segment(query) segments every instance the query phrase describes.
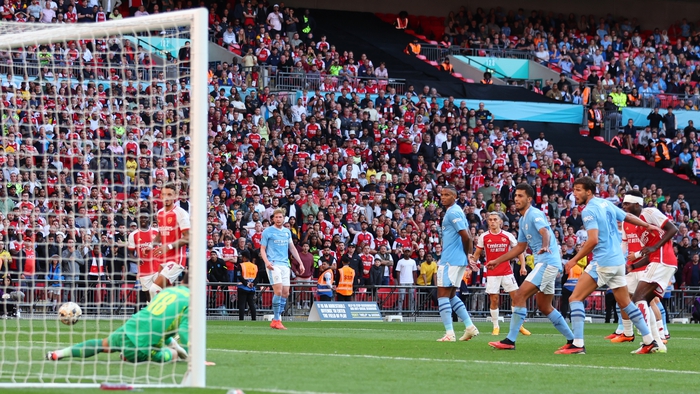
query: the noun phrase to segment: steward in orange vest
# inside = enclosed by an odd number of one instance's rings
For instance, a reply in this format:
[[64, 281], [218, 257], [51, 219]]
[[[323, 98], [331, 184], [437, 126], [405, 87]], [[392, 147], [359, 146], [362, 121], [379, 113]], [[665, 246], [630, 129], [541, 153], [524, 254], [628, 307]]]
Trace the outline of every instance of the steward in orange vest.
[[334, 278], [333, 271], [325, 260], [319, 260], [321, 267], [321, 273], [318, 278], [317, 293], [319, 296], [320, 301], [332, 301]]
[[482, 84], [489, 84], [487, 85], [493, 84], [492, 78], [492, 74], [489, 72], [485, 72], [483, 78], [480, 82]]
[[409, 43], [406, 49], [406, 53], [413, 55], [419, 55], [421, 52], [421, 46], [417, 39], [416, 39], [412, 42], [414, 43]]
[[446, 58], [442, 64], [441, 63], [440, 68], [441, 70], [449, 72], [451, 74], [454, 72], [453, 67], [450, 63], [450, 62], [449, 58]]
[[338, 270], [339, 277], [339, 281], [336, 290], [336, 297], [337, 301], [351, 301], [353, 293], [353, 286], [355, 274], [355, 270], [348, 266], [349, 261], [345, 260], [347, 261], [343, 261], [343, 267]]
[[[670, 155], [668, 147], [663, 139], [659, 139], [655, 144], [654, 159], [656, 168], [672, 168], [672, 163], [670, 159]], [[654, 149], [654, 143], [651, 144], [652, 149]]]
[[235, 266], [235, 281], [239, 282], [237, 289], [237, 293], [239, 312], [239, 320], [244, 320], [246, 312], [246, 304], [250, 311], [252, 320], [256, 321], [256, 307], [255, 300], [257, 280], [258, 268], [256, 264], [250, 262], [251, 258], [249, 250], [242, 251], [240, 256], [241, 262]]

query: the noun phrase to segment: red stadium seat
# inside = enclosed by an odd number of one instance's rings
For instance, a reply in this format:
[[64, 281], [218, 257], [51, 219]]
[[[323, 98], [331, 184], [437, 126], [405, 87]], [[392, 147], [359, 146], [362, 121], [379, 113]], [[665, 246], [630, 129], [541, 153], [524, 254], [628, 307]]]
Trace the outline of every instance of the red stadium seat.
[[462, 77], [463, 77], [461, 73], [454, 72], [452, 75], [456, 78], [462, 79]]
[[585, 129], [581, 129], [579, 132], [581, 136], [588, 137], [590, 134], [589, 130]]
[[642, 161], [646, 162], [646, 157], [642, 155], [635, 155], [634, 158], [635, 158]]
[[673, 169], [669, 168], [664, 168], [663, 171], [667, 173], [672, 174], [674, 173]]
[[424, 61], [427, 59], [426, 56], [422, 55], [418, 54], [420, 55], [416, 55], [416, 59], [417, 58]]
[[599, 142], [606, 143], [607, 145], [607, 142], [606, 142], [604, 137], [600, 136], [595, 136], [594, 139], [595, 140]]
[[438, 67], [439, 67], [439, 64], [435, 61], [430, 61], [428, 62], [431, 66]]
[[689, 179], [689, 177], [687, 175], [683, 174], [677, 174], [678, 178], [688, 181]]
[[632, 154], [631, 150], [627, 149], [621, 149], [620, 152], [621, 154], [626, 155], [630, 155]]
[[465, 82], [470, 83], [475, 83], [475, 81], [474, 80], [469, 78], [465, 78]]

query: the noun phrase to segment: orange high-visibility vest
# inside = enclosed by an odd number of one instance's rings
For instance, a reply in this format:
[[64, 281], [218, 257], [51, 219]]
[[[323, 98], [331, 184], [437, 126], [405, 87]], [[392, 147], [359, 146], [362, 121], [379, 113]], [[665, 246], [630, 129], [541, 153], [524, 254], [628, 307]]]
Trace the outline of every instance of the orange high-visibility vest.
[[345, 296], [349, 296], [353, 294], [353, 285], [355, 274], [355, 270], [348, 266], [343, 266], [339, 271], [339, 283], [336, 290], [337, 293]]
[[[332, 269], [328, 269], [319, 275], [317, 290], [320, 293], [327, 292], [331, 292], [332, 294], [332, 288], [334, 281], [334, 277]], [[329, 283], [325, 283], [325, 274], [326, 272], [330, 272], [331, 278]]]
[[258, 273], [258, 266], [250, 262], [243, 262], [245, 263], [241, 263], [241, 273], [244, 279], [248, 280], [252, 280], [256, 278]]

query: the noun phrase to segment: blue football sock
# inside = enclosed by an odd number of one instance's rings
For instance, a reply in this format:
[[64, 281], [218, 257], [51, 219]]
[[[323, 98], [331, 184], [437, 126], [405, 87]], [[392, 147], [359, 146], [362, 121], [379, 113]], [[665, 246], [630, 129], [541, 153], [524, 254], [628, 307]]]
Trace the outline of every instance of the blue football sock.
[[512, 314], [510, 322], [509, 332], [506, 338], [515, 343], [521, 326], [526, 317], [527, 313], [527, 307], [512, 307]]
[[650, 335], [650, 330], [641, 311], [640, 311], [638, 307], [631, 303], [627, 307], [623, 308], [623, 309], [633, 323], [635, 327], [639, 330], [642, 336]]
[[623, 321], [619, 304], [616, 304], [616, 311], [618, 319], [618, 325], [615, 332], [616, 333], [620, 334], [624, 332], [624, 330]]
[[288, 298], [280, 296], [279, 305], [279, 315], [278, 320], [282, 319], [281, 318], [281, 316], [284, 312], [286, 307], [287, 299]]
[[659, 309], [661, 316], [662, 321], [664, 330], [664, 334], [668, 332], [667, 323], [667, 316], [665, 308], [663, 304], [664, 303], [659, 302], [657, 305]]
[[472, 321], [468, 312], [462, 300], [455, 296], [449, 300], [451, 305], [452, 309], [455, 313], [464, 323], [465, 327], [469, 327], [473, 325]]
[[280, 302], [281, 296], [274, 295], [272, 301], [272, 310], [274, 315], [273, 319], [276, 320], [280, 320]]
[[439, 311], [443, 324], [445, 328], [446, 332], [453, 332], [452, 313], [452, 308], [449, 299], [446, 297], [439, 297], [438, 300]]
[[565, 319], [558, 310], [555, 309], [547, 316], [557, 330], [569, 341], [573, 340], [574, 335], [570, 328], [567, 324]]
[[583, 302], [579, 301], [570, 302], [571, 315], [571, 319], [573, 328], [574, 339], [582, 340], [584, 337], [584, 328], [585, 310]]

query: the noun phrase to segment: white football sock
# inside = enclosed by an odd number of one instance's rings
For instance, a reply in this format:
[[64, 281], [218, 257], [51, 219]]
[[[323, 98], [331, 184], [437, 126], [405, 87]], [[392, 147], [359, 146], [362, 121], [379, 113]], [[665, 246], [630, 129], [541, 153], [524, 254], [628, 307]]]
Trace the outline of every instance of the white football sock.
[[151, 301], [160, 291], [164, 290], [161, 287], [155, 284], [152, 284], [149, 290], [149, 295], [150, 293]]
[[499, 309], [490, 309], [491, 321], [492, 319], [493, 327], [495, 328], [499, 328], [499, 323], [498, 319], [499, 315]]
[[623, 335], [630, 337], [629, 336], [634, 336], [633, 327], [634, 327], [632, 321], [628, 319], [624, 319], [622, 320], [623, 324]]

